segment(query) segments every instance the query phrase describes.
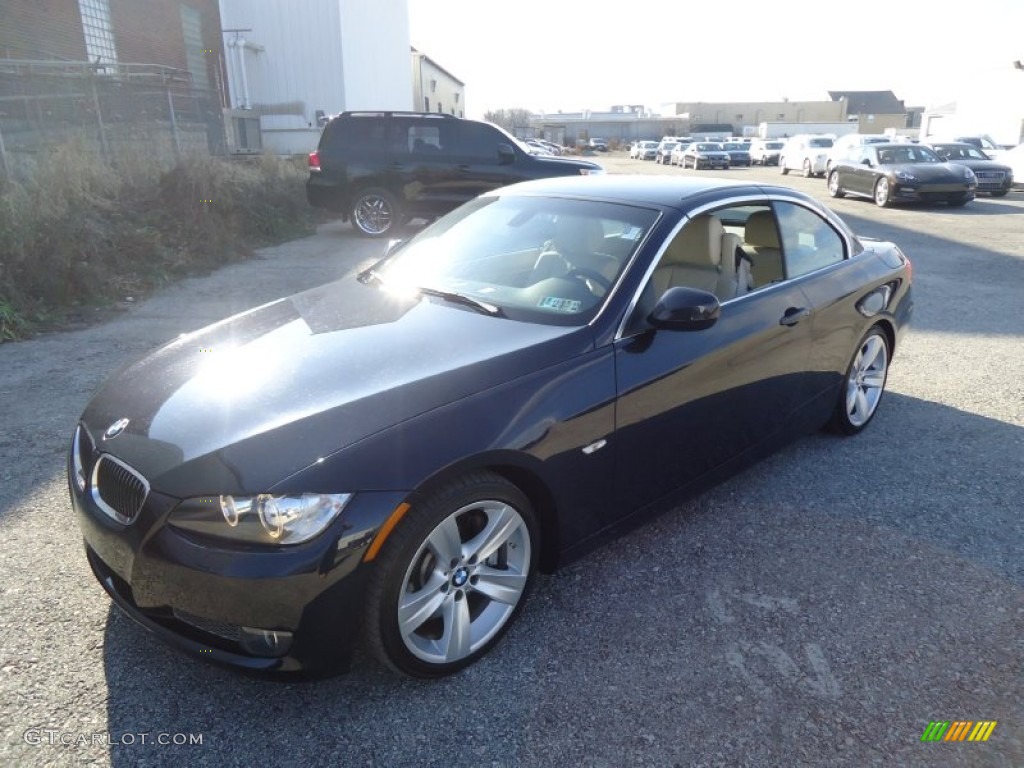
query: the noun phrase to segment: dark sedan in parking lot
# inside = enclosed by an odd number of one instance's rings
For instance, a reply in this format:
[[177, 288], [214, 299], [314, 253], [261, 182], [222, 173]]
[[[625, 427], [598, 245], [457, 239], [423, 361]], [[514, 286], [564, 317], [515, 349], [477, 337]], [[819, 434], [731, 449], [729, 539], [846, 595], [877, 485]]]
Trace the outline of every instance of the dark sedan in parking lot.
[[968, 143], [937, 143], [929, 145], [946, 162], [967, 166], [974, 172], [977, 180], [976, 191], [989, 194], [994, 197], [1005, 197], [1013, 186], [1014, 178], [1012, 169], [1007, 165], [991, 160], [983, 151]]
[[889, 144], [863, 145], [856, 154], [834, 164], [827, 178], [828, 192], [834, 197], [843, 197], [846, 193], [872, 198], [878, 206], [885, 207], [897, 202], [945, 202], [952, 206], [961, 206], [975, 198], [976, 178], [971, 169], [963, 165], [944, 162], [936, 152], [923, 145], [899, 143]]
[[696, 142], [689, 145], [682, 155], [681, 166], [685, 168], [692, 168], [696, 170], [707, 169], [728, 169], [730, 165], [730, 155], [723, 150], [720, 144], [704, 142]]
[[722, 148], [729, 156], [729, 163], [730, 167], [751, 167], [751, 155], [749, 149], [749, 145], [744, 143], [727, 143], [722, 144]]
[[147, 630], [193, 657], [245, 670], [323, 675], [345, 670], [360, 632], [376, 658], [409, 676], [440, 677], [476, 661], [496, 643], [520, 611], [538, 570], [549, 571], [674, 500], [715, 483], [807, 431], [827, 425], [841, 435], [859, 434], [876, 415], [892, 357], [912, 313], [911, 264], [895, 244], [859, 238], [829, 209], [793, 189], [709, 179], [594, 176], [519, 184], [484, 194], [436, 221], [359, 275], [266, 304], [172, 341], [111, 377], [89, 402], [73, 434], [67, 465], [70, 495], [93, 573], [118, 606]]

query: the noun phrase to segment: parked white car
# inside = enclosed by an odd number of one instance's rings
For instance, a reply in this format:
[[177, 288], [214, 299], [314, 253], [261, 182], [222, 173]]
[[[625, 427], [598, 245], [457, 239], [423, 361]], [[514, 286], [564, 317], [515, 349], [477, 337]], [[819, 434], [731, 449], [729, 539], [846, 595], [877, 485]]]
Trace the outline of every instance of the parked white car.
[[656, 158], [657, 151], [659, 144], [654, 141], [637, 141], [631, 149], [630, 157], [634, 159], [647, 160], [652, 160]]
[[1014, 183], [1014, 187], [1019, 187], [1024, 186], [1024, 143], [1004, 152], [999, 157], [999, 162], [1010, 167], [1013, 171]]
[[752, 165], [777, 165], [782, 151], [785, 146], [785, 141], [778, 139], [754, 139], [751, 144], [749, 149]]
[[805, 134], [799, 134], [788, 139], [779, 158], [779, 167], [782, 174], [786, 175], [791, 170], [801, 171], [805, 177], [818, 176], [825, 176], [827, 169], [827, 164], [829, 153], [833, 146], [835, 140], [830, 136]]

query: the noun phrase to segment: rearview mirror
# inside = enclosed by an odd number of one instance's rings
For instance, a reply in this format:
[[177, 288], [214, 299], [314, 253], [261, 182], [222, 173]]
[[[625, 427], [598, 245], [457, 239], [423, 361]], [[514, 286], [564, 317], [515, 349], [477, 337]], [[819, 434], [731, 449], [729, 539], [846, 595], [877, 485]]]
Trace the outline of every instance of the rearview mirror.
[[497, 150], [498, 161], [500, 165], [510, 164], [515, 160], [515, 151], [511, 145], [504, 143], [498, 145]]
[[648, 322], [655, 328], [669, 330], [683, 330], [692, 331], [703, 330], [712, 326], [718, 318], [720, 311], [720, 305], [716, 296], [706, 291], [684, 287], [674, 287], [667, 290], [658, 301], [648, 318]]

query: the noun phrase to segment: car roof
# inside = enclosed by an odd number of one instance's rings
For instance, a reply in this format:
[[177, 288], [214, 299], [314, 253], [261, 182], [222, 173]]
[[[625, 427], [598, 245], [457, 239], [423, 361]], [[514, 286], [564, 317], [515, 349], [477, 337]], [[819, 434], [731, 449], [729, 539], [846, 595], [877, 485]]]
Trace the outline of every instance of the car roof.
[[720, 191], [723, 197], [738, 195], [749, 195], [763, 197], [768, 194], [779, 194], [798, 199], [810, 199], [792, 188], [772, 185], [755, 185], [748, 182], [719, 179], [712, 177], [675, 177], [669, 176], [600, 174], [598, 175], [560, 177], [522, 182], [487, 193], [491, 195], [517, 194], [562, 196], [635, 204], [651, 204], [664, 207], [682, 208], [689, 199]]

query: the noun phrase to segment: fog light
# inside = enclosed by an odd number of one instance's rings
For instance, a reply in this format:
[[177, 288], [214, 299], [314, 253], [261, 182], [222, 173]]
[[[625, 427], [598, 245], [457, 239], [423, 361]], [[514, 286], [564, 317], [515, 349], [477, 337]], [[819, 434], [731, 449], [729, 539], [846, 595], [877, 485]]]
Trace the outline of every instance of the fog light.
[[240, 634], [239, 643], [247, 652], [255, 656], [270, 657], [284, 656], [290, 648], [293, 638], [293, 633], [285, 631], [260, 629], [242, 626]]

